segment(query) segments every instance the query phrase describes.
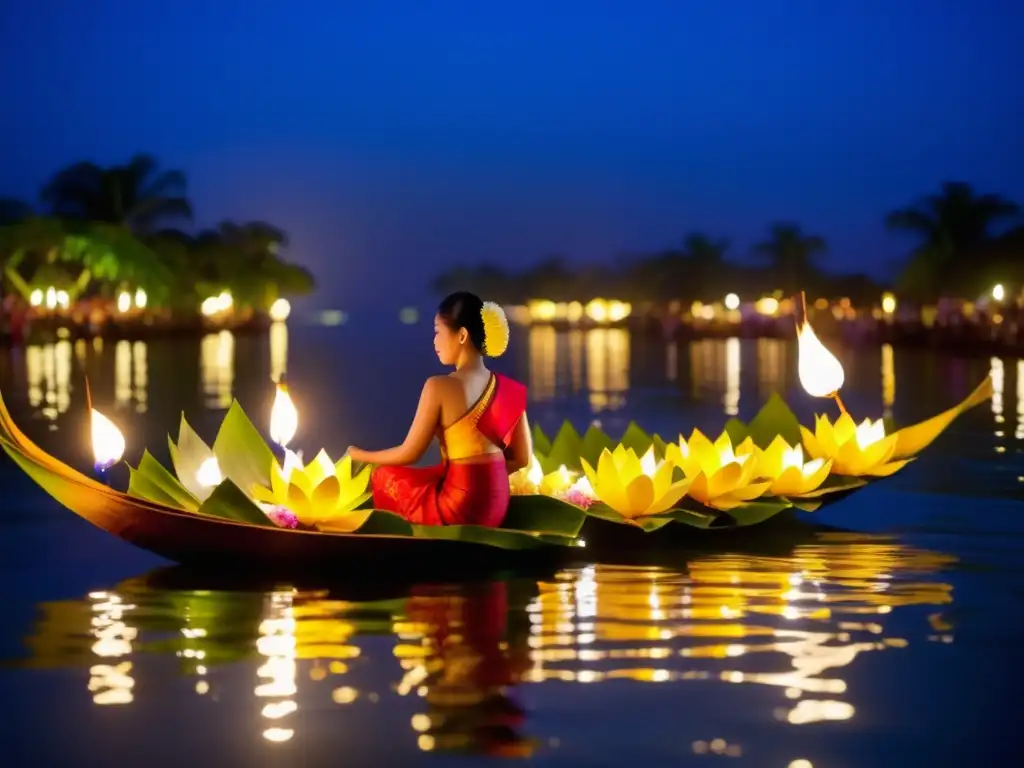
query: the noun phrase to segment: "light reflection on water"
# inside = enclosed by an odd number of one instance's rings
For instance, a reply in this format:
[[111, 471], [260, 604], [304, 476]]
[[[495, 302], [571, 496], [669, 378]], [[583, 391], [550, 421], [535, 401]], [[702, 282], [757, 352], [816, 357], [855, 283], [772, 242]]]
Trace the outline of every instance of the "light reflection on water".
[[[523, 701], [542, 695], [572, 696], [564, 687], [630, 680], [631, 684], [700, 685], [701, 697], [721, 698], [751, 721], [781, 722], [795, 728], [819, 722], [855, 719], [859, 701], [848, 685], [863, 654], [897, 653], [922, 642], [953, 643], [952, 588], [942, 577], [955, 558], [878, 536], [822, 534], [778, 554], [691, 554], [681, 567], [588, 565], [560, 570], [545, 578], [398, 587], [394, 598], [358, 601], [333, 594], [331, 588], [277, 586], [268, 593], [168, 586], [160, 574], [126, 580], [109, 590], [75, 600], [43, 603], [25, 642], [29, 654], [18, 663], [37, 669], [81, 668], [81, 685], [97, 707], [141, 704], [147, 686], [167, 709], [188, 707], [189, 697], [212, 695], [225, 702], [252, 695], [260, 711], [252, 736], [301, 753], [324, 735], [304, 726], [304, 710], [379, 704], [377, 738], [401, 738], [424, 751], [464, 751], [521, 756], [550, 749], [557, 731], [544, 744], [531, 737], [531, 713]], [[689, 731], [682, 719], [678, 728], [695, 750], [757, 757], [757, 742], [716, 741], [715, 735]], [[179, 659], [178, 673], [194, 681], [186, 688], [160, 683], [164, 658]], [[416, 700], [411, 719], [396, 701]]]
[[[261, 591], [233, 591], [212, 581], [179, 586], [158, 575], [120, 581], [135, 550], [108, 541], [113, 578], [95, 582], [63, 561], [101, 547], [62, 510], [35, 494], [23, 509], [43, 513], [44, 522], [5, 528], [1, 555], [31, 553], [32, 565], [4, 573], [12, 583], [31, 585], [31, 596], [11, 596], [17, 618], [8, 634], [26, 635], [28, 676], [10, 684], [30, 714], [55, 711], [53, 701], [99, 713], [106, 743], [120, 743], [128, 730], [123, 712], [147, 729], [177, 713], [201, 712], [192, 723], [212, 745], [228, 730], [257, 750], [248, 762], [227, 753], [220, 764], [260, 764], [258, 756], [338, 753], [342, 736], [317, 724], [321, 713], [338, 713], [346, 745], [374, 756], [370, 764], [401, 764], [412, 753], [461, 751], [516, 756], [547, 751], [572, 764], [602, 764], [638, 744], [628, 728], [666, 728], [644, 747], [672, 765], [700, 755], [778, 766], [812, 756], [799, 747], [823, 728], [874, 729], [882, 678], [896, 679], [919, 708], [950, 676], [948, 669], [930, 689], [921, 672], [948, 663], [986, 664], [966, 630], [981, 625], [1001, 638], [1010, 636], [1003, 613], [978, 608], [978, 592], [997, 593], [1015, 572], [997, 563], [979, 591], [947, 556], [885, 537], [822, 535], [773, 552], [678, 553], [657, 568], [585, 564], [537, 578], [467, 584], [406, 586], [387, 599], [368, 601], [347, 587], [276, 584]], [[87, 373], [96, 402], [120, 412], [134, 460], [146, 446], [160, 450], [184, 409], [211, 440], [224, 408], [237, 396], [256, 420], [272, 395], [271, 380], [287, 373], [300, 402], [302, 446], [358, 444], [380, 447], [404, 436], [422, 377], [438, 371], [418, 328], [399, 338], [367, 339], [346, 327], [319, 334], [279, 325], [261, 337], [214, 333], [195, 340], [61, 342], [12, 351], [0, 361], [0, 387], [17, 420], [34, 439], [59, 428], [46, 447], [64, 459], [73, 448], [64, 435], [85, 405], [81, 378]], [[795, 346], [775, 339], [664, 343], [616, 330], [559, 332], [538, 328], [523, 332], [499, 367], [531, 384], [532, 415], [617, 412], [658, 430], [687, 429], [701, 417], [718, 426], [728, 410], [746, 417], [775, 390], [807, 410], [825, 407], [798, 395]], [[983, 495], [1008, 476], [1014, 493], [1024, 481], [1024, 363], [1014, 359], [968, 361], [885, 347], [838, 352], [847, 373], [847, 405], [868, 415], [886, 407], [903, 422], [936, 414], [970, 391], [987, 371], [993, 374], [997, 397], [964, 418], [912, 468], [930, 494], [945, 483], [957, 494]], [[957, 554], [1011, 559], [1015, 540], [1003, 532], [1011, 523], [973, 511], [975, 501], [935, 495], [917, 503], [923, 519], [945, 516]], [[836, 506], [850, 522], [901, 516], [900, 501], [867, 490], [863, 501]], [[1005, 556], [969, 543], [971, 525], [990, 525]], [[613, 744], [618, 754], [580, 753], [590, 744]], [[376, 752], [392, 746], [402, 754], [389, 763]], [[83, 743], [57, 719], [69, 745]], [[67, 667], [66, 678], [34, 670]], [[847, 746], [852, 731], [828, 731]], [[923, 715], [909, 715], [903, 729], [921, 723]], [[75, 530], [59, 544], [52, 530]]]
[[[741, 340], [737, 338], [700, 340], [686, 344], [685, 359], [679, 342], [637, 341], [624, 328], [558, 331], [550, 327], [527, 328], [525, 370], [516, 373], [528, 383], [532, 402], [543, 403], [583, 394], [592, 414], [628, 407], [628, 394], [641, 378], [648, 384], [652, 378], [687, 391], [691, 398], [700, 400], [710, 395], [720, 403], [719, 412], [728, 418], [757, 407], [773, 392], [790, 392], [795, 385], [796, 350], [793, 344], [780, 339]], [[13, 369], [9, 374], [0, 368], [0, 384], [6, 394], [23, 389], [34, 416], [55, 423], [83, 393], [78, 380], [88, 370], [95, 397], [141, 414], [149, 408], [152, 344], [145, 341], [115, 341], [112, 356], [100, 338], [90, 344], [82, 340], [30, 345], [12, 356]], [[248, 362], [240, 371], [236, 336], [229, 330], [207, 333], [199, 342], [199, 389], [205, 409], [224, 411], [238, 394], [238, 379], [277, 382], [289, 368], [289, 331], [286, 323], [274, 323], [262, 344], [267, 344], [266, 369], [254, 371]], [[896, 401], [897, 375], [907, 376], [914, 390], [921, 376], [920, 365], [908, 365], [897, 372], [897, 354], [889, 343], [878, 348], [841, 353], [848, 376], [846, 390], [863, 389], [867, 400], [879, 403], [885, 416], [892, 416]], [[988, 363], [996, 391], [991, 403], [996, 438], [1005, 437], [1008, 430], [1016, 440], [1024, 440], [1024, 360], [993, 358]], [[857, 367], [872, 356], [879, 361], [872, 397]], [[655, 373], [647, 370], [634, 353], [660, 361]], [[113, 384], [107, 397], [102, 389], [108, 370]], [[1007, 409], [1013, 414], [1013, 430], [1004, 427]], [[1008, 376], [1012, 379], [1011, 405], [1006, 405]], [[172, 354], [181, 354], [191, 342], [183, 341]]]

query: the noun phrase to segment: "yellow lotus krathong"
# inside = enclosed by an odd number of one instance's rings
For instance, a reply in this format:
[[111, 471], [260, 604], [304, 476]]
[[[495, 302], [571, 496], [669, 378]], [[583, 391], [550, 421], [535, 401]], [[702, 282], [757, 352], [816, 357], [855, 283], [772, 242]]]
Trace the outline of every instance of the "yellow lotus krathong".
[[352, 461], [347, 454], [335, 464], [323, 449], [308, 466], [303, 466], [301, 459], [294, 452], [286, 451], [284, 468], [275, 460], [271, 466], [270, 488], [260, 485], [253, 487], [253, 496], [258, 502], [285, 507], [293, 513], [300, 524], [331, 530], [350, 532], [359, 528], [371, 510], [358, 510], [372, 495], [367, 490], [372, 467], [367, 466], [353, 476]]
[[[714, 441], [698, 430], [671, 443], [630, 423], [617, 441], [593, 424], [582, 436], [566, 421], [553, 440], [534, 427], [535, 456], [528, 467], [510, 476], [511, 501], [503, 527], [413, 525], [398, 516], [368, 507], [370, 467], [356, 467], [346, 455], [335, 463], [321, 450], [308, 466], [286, 447], [296, 432], [298, 411], [280, 385], [270, 432], [284, 457], [281, 462], [236, 401], [228, 409], [211, 448], [182, 419], [177, 442], [169, 441], [172, 473], [146, 450], [131, 471], [127, 494], [83, 474], [40, 449], [18, 429], [0, 397], [0, 448], [58, 502], [100, 527], [132, 543], [181, 562], [237, 559], [335, 563], [360, 554], [384, 561], [410, 559], [409, 542], [430, 540], [443, 559], [481, 546], [509, 550], [581, 546], [584, 526], [625, 525], [651, 532], [676, 521], [697, 528], [751, 526], [793, 507], [807, 511], [900, 470], [936, 439], [959, 415], [992, 397], [994, 386], [990, 377], [957, 406], [919, 424], [893, 431], [878, 419], [856, 422], [839, 399], [843, 368], [810, 330], [805, 318], [800, 340], [800, 378], [809, 394], [834, 399], [841, 413], [835, 421], [819, 414], [812, 430], [804, 427], [779, 395], [774, 393], [748, 424], [732, 418]], [[90, 407], [94, 441], [97, 468], [104, 470], [119, 461], [127, 443], [115, 423]]]
[[673, 482], [674, 463], [667, 459], [656, 465], [653, 446], [640, 459], [631, 448], [625, 448], [620, 444], [612, 452], [605, 448], [599, 457], [596, 470], [586, 460], [581, 458], [581, 463], [590, 486], [598, 497], [610, 508], [628, 520], [657, 515], [667, 512], [674, 507], [685, 494], [691, 483], [687, 480]]
[[726, 431], [713, 443], [696, 428], [687, 442], [681, 436], [678, 443], [668, 445], [666, 451], [667, 460], [679, 466], [690, 481], [689, 496], [704, 505], [721, 510], [729, 510], [761, 496], [768, 490], [771, 483], [760, 481], [760, 451], [749, 437], [740, 442], [734, 451], [730, 436]]

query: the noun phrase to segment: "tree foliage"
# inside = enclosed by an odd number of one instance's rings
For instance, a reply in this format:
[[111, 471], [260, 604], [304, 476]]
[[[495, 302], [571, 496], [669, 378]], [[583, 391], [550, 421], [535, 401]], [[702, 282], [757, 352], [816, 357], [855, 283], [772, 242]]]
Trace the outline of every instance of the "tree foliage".
[[161, 169], [154, 158], [140, 153], [122, 165], [103, 167], [91, 162], [79, 162], [58, 171], [45, 183], [40, 196], [44, 211], [39, 215], [21, 201], [0, 200], [0, 262], [8, 281], [24, 293], [39, 273], [52, 280], [62, 270], [72, 274], [80, 291], [108, 296], [124, 287], [144, 287], [153, 303], [194, 310], [204, 297], [223, 290], [232, 291], [236, 305], [265, 309], [279, 296], [309, 294], [316, 284], [310, 272], [281, 258], [288, 241], [287, 234], [270, 223], [257, 221], [240, 224], [226, 221], [214, 228], [194, 234], [161, 225], [192, 220], [192, 206], [188, 199], [186, 179], [182, 171]]

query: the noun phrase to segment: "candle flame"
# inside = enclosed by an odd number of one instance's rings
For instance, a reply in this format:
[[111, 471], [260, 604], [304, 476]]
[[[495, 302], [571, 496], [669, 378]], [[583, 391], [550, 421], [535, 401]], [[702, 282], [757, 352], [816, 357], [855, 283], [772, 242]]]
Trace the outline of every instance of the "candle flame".
[[530, 464], [527, 473], [527, 481], [536, 486], [539, 486], [543, 479], [544, 475], [541, 467], [535, 456], [532, 455]]
[[798, 332], [798, 374], [801, 384], [810, 395], [816, 397], [828, 397], [838, 393], [844, 382], [845, 376], [841, 363], [820, 341], [809, 324], [805, 320]]
[[298, 427], [298, 415], [297, 410], [289, 394], [286, 383], [278, 382], [276, 389], [276, 393], [272, 409], [270, 421], [270, 434], [272, 441], [285, 448], [295, 435]]
[[202, 486], [211, 488], [219, 486], [223, 481], [223, 476], [216, 457], [209, 457], [202, 462], [196, 473], [196, 481]]
[[95, 409], [91, 409], [91, 435], [94, 458], [94, 466], [99, 472], [104, 472], [119, 461], [123, 456], [126, 446], [125, 439], [121, 431], [105, 416]]

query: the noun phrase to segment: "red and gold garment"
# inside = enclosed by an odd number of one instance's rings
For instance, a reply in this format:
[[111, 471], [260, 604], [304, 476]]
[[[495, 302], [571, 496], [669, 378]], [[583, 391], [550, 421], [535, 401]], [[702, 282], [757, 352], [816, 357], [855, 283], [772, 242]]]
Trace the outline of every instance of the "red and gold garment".
[[515, 429], [526, 410], [527, 390], [521, 383], [493, 372], [483, 394], [465, 415], [445, 429], [440, 435], [442, 463], [432, 467], [382, 466], [374, 471], [371, 481], [374, 508], [393, 512], [416, 524], [439, 525], [473, 524], [495, 527], [502, 523], [509, 503], [509, 482], [503, 453], [486, 453], [491, 444], [507, 450]]

